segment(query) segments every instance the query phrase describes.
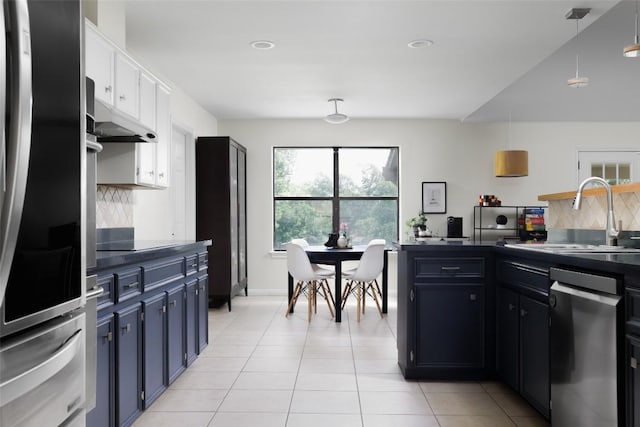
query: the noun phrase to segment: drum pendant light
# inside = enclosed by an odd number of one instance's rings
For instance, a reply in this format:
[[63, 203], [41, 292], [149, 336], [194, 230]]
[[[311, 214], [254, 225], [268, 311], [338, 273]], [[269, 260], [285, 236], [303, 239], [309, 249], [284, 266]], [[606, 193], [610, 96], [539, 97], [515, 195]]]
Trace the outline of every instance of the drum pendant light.
[[341, 124], [347, 122], [350, 118], [346, 115], [338, 112], [337, 106], [337, 102], [343, 102], [343, 99], [339, 98], [333, 98], [328, 100], [328, 102], [334, 102], [335, 112], [326, 116], [324, 119], [327, 122], [331, 124]]
[[[517, 177], [528, 176], [528, 151], [524, 150], [503, 150], [501, 151], [497, 151], [494, 156], [494, 172], [496, 177]], [[509, 114], [508, 139], [509, 144], [511, 137], [511, 114]]]
[[635, 5], [635, 32], [634, 43], [629, 45], [625, 46], [623, 50], [623, 56], [633, 58], [640, 57], [640, 43], [638, 23], [638, 0], [636, 0]]
[[494, 169], [496, 177], [517, 177], [528, 176], [528, 152], [525, 150], [505, 150], [503, 151], [496, 151], [494, 158]]

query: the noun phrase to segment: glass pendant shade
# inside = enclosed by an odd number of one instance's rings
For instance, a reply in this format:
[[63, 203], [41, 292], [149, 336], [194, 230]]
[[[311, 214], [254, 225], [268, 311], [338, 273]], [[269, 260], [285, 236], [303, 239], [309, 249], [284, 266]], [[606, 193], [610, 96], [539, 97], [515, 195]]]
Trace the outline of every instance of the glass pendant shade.
[[524, 150], [505, 150], [503, 151], [496, 151], [494, 158], [494, 169], [496, 177], [517, 177], [528, 176], [528, 151]]

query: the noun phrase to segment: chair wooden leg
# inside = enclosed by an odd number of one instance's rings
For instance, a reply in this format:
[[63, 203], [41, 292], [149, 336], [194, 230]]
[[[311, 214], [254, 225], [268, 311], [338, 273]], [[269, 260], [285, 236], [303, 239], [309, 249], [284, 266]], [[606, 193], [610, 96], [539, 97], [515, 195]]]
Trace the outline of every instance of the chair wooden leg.
[[327, 292], [329, 296], [331, 304], [334, 310], [335, 310], [335, 300], [332, 293], [331, 288], [327, 279], [324, 279], [324, 284], [325, 282]]
[[320, 282], [320, 287], [323, 293], [325, 299], [327, 303], [332, 318], [334, 317], [334, 313], [331, 302], [330, 301], [327, 292], [328, 290], [330, 293], [326, 279], [324, 279], [324, 280]]
[[360, 322], [361, 313], [361, 309], [362, 287], [360, 283], [357, 283], [356, 286], [357, 309], [357, 321]]
[[347, 300], [347, 298], [351, 291], [352, 290], [353, 282], [352, 280], [348, 280], [344, 290], [343, 291], [342, 295], [341, 310], [344, 310], [345, 305]]
[[373, 287], [371, 283], [369, 286], [371, 289], [371, 294], [373, 297], [373, 298], [378, 310], [381, 317], [382, 318], [383, 318], [383, 314], [382, 309], [380, 305], [378, 298], [377, 292]]
[[317, 286], [317, 282], [316, 281], [312, 281], [312, 286], [313, 306], [313, 310], [314, 314], [317, 314], [317, 293], [318, 291]]
[[299, 281], [296, 285], [295, 289], [286, 311], [285, 316], [286, 318], [290, 314], [292, 307], [296, 305], [295, 304], [300, 293], [302, 288], [302, 283]]
[[310, 322], [312, 314], [312, 303], [313, 295], [314, 291], [312, 282], [310, 282], [307, 287], [308, 292], [307, 293], [308, 299], [307, 297], [308, 303], [308, 321]]

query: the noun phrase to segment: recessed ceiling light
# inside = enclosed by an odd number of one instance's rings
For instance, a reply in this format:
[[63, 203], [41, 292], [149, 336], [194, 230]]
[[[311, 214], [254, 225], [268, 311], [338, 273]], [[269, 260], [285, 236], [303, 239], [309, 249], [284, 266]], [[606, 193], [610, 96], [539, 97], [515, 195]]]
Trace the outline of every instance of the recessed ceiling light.
[[431, 40], [427, 39], [419, 39], [411, 41], [408, 43], [408, 47], [413, 48], [424, 48], [432, 46], [435, 43]]
[[267, 40], [259, 40], [251, 42], [251, 46], [256, 49], [262, 50], [266, 50], [271, 49], [275, 47], [275, 43]]

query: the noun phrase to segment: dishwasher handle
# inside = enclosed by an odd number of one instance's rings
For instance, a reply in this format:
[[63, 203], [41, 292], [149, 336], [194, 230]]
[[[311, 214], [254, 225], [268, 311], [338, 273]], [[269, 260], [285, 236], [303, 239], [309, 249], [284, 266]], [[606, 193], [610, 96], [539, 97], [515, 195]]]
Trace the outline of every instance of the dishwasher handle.
[[[599, 293], [590, 292], [569, 286], [568, 286], [557, 281], [551, 286], [551, 291], [554, 292], [566, 294], [571, 296], [588, 300], [607, 305], [614, 307], [618, 305], [622, 298], [620, 296], [599, 294]], [[555, 306], [555, 298], [550, 298], [550, 302], [552, 306]]]

